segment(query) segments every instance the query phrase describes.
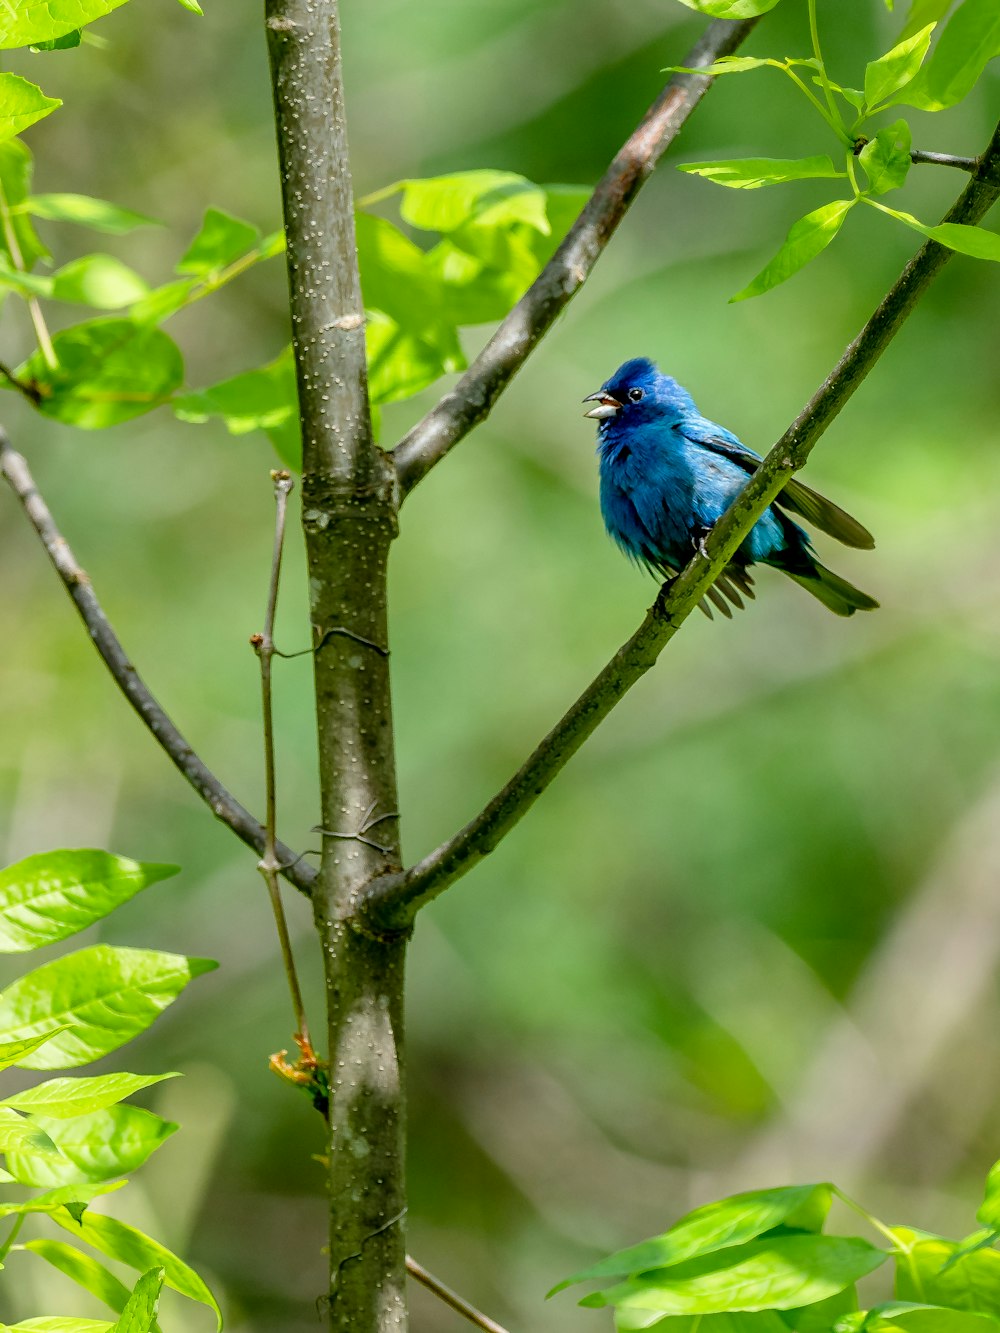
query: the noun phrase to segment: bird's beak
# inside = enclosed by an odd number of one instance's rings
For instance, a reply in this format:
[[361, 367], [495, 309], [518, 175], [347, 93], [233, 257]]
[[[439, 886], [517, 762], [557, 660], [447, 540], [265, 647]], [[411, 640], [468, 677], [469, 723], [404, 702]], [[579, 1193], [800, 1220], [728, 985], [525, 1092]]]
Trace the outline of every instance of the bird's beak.
[[581, 400], [585, 403], [596, 402], [596, 406], [584, 414], [585, 417], [600, 420], [608, 419], [616, 415], [624, 405], [607, 392], [600, 390]]

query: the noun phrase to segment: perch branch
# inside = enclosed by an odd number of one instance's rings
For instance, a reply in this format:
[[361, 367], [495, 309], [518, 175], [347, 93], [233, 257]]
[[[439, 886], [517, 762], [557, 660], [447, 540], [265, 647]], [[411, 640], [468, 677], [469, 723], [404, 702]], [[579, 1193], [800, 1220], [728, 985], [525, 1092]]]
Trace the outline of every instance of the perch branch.
[[[77, 560], [37, 488], [25, 458], [15, 449], [0, 429], [0, 472], [17, 496], [80, 615], [97, 650], [120, 690], [164, 751], [213, 813], [249, 846], [262, 855], [265, 844], [265, 828], [230, 793], [201, 760], [150, 691], [125, 652], [92, 587], [90, 579]], [[282, 863], [282, 874], [304, 892], [309, 893], [317, 873], [284, 844], [276, 843], [276, 852]]]
[[[611, 163], [585, 207], [550, 260], [453, 389], [400, 441], [393, 452], [403, 496], [489, 413], [500, 394], [589, 275], [638, 192], [714, 80], [704, 75], [675, 74]], [[759, 20], [755, 18], [734, 22], [720, 19], [712, 23], [684, 61], [685, 67], [702, 68], [737, 49]]]
[[[670, 584], [664, 584], [639, 629], [606, 666], [503, 789], [464, 828], [411, 868], [372, 881], [360, 905], [374, 926], [399, 928], [412, 921], [414, 914], [496, 847], [633, 684], [652, 667], [663, 649], [724, 568], [757, 519], [807, 458], [813, 447], [878, 360], [918, 300], [955, 252], [929, 241], [912, 258], [864, 328], [846, 350], [832, 373], [782, 436], [684, 570]], [[1000, 125], [978, 163], [977, 171], [944, 221], [974, 225], [1000, 196]]]
[[408, 1254], [406, 1260], [406, 1268], [408, 1273], [443, 1302], [485, 1333], [508, 1333], [503, 1327], [473, 1306], [427, 1270]]

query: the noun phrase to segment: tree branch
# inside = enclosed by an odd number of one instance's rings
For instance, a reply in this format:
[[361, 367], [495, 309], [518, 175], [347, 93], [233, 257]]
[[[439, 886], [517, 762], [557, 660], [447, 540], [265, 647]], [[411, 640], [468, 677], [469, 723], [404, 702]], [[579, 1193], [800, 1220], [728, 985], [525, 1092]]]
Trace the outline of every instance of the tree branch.
[[977, 170], [978, 159], [929, 151], [917, 150], [912, 150], [910, 154], [911, 162], [915, 164], [928, 164], [946, 166], [961, 170], [971, 174]]
[[443, 1302], [485, 1333], [508, 1333], [505, 1329], [495, 1321], [477, 1309], [422, 1266], [411, 1255], [406, 1256], [406, 1268], [408, 1273]]
[[[488, 415], [501, 393], [588, 276], [641, 188], [713, 82], [709, 76], [675, 75], [613, 160], [581, 213], [540, 275], [501, 324], [462, 378], [392, 451], [404, 497], [428, 471]], [[718, 20], [712, 23], [684, 61], [686, 67], [701, 68], [736, 50], [760, 19], [736, 21]]]
[[[674, 581], [664, 585], [637, 632], [617, 653], [510, 781], [468, 825], [410, 869], [372, 882], [364, 894], [364, 907], [372, 922], [383, 928], [411, 922], [417, 910], [439, 894], [497, 846], [633, 684], [653, 666], [660, 653], [726, 565], [750, 529], [809, 453], [875, 364], [920, 297], [955, 252], [930, 241], [918, 251], [831, 374], [775, 446], [706, 539], [704, 553], [697, 553]], [[976, 173], [944, 222], [975, 224], [1000, 196], [1000, 124], [978, 164]]]
[[[201, 760], [150, 691], [125, 652], [98, 599], [85, 570], [79, 564], [37, 488], [25, 458], [13, 448], [4, 432], [0, 429], [0, 472], [17, 496], [80, 615], [97, 650], [120, 690], [164, 751], [213, 813], [249, 846], [262, 855], [265, 845], [265, 829], [230, 793]], [[317, 873], [283, 843], [274, 844], [281, 863], [281, 874], [308, 895]]]

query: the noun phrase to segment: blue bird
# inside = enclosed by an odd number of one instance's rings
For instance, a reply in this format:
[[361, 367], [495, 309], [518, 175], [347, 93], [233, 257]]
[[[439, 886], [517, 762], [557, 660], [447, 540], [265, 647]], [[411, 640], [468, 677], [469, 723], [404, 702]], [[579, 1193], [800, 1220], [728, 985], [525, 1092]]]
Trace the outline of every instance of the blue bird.
[[[601, 512], [608, 532], [625, 554], [658, 577], [671, 578], [684, 567], [762, 460], [733, 434], [701, 415], [688, 392], [645, 357], [626, 361], [599, 390], [582, 401], [597, 404], [584, 415], [597, 420]], [[786, 515], [789, 510], [849, 547], [872, 549], [873, 536], [848, 513], [793, 478], [756, 523], [707, 595], [724, 615], [732, 617], [727, 600], [742, 609], [741, 593], [754, 597], [748, 566], [762, 562], [785, 573], [841, 617], [878, 607], [875, 600], [817, 562], [807, 533]], [[711, 619], [711, 612], [703, 602], [701, 607]]]

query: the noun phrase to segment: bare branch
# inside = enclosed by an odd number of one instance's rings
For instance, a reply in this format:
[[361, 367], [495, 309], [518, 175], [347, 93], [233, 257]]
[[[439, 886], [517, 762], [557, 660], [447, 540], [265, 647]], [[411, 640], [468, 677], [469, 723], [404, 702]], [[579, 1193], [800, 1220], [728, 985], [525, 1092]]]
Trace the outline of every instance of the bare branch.
[[[797, 469], [875, 364], [920, 297], [955, 252], [930, 241], [918, 251], [831, 374], [775, 446], [706, 539], [703, 549], [671, 583], [664, 585], [637, 632], [617, 653], [510, 781], [468, 825], [410, 869], [378, 879], [368, 886], [361, 907], [381, 929], [411, 922], [419, 907], [430, 901], [497, 846], [632, 685], [653, 666], [663, 649], [727, 564], [755, 522]], [[979, 162], [977, 172], [944, 221], [969, 224], [978, 222], [1000, 195], [1000, 125]]]
[[[84, 623], [97, 650], [123, 694], [164, 751], [205, 803], [243, 842], [261, 854], [265, 845], [265, 828], [230, 793], [201, 760], [150, 691], [125, 652], [93, 590], [90, 579], [73, 554], [37, 488], [25, 458], [13, 448], [5, 434], [0, 429], [0, 471], [17, 496]], [[301, 891], [309, 893], [317, 873], [284, 844], [275, 843], [276, 852], [282, 863], [281, 873]]]
[[445, 1303], [485, 1333], [508, 1333], [505, 1329], [495, 1321], [477, 1309], [427, 1270], [408, 1254], [406, 1260], [406, 1268], [408, 1273]]
[[[713, 82], [710, 77], [686, 74], [674, 76], [613, 160], [580, 215], [536, 280], [503, 322], [454, 388], [402, 439], [393, 452], [403, 496], [489, 413], [498, 397], [573, 296], [584, 283], [640, 189]], [[684, 61], [685, 67], [702, 68], [735, 51], [759, 21], [755, 18], [734, 22], [722, 19], [712, 23]]]
[[910, 154], [911, 162], [915, 164], [928, 164], [946, 166], [961, 170], [971, 174], [976, 171], [979, 159], [928, 151], [912, 150]]

